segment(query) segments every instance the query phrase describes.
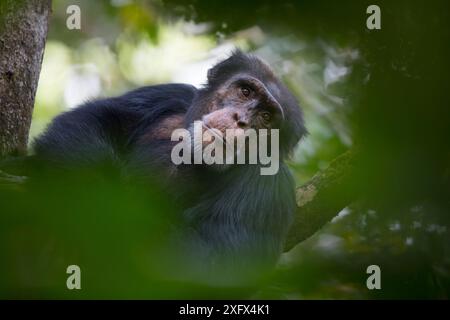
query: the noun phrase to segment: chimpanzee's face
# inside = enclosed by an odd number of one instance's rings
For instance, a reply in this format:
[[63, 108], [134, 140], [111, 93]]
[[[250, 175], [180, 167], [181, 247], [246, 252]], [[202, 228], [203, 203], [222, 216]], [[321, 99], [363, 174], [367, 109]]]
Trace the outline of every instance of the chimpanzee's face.
[[[279, 143], [273, 144], [269, 140], [280, 136], [273, 136], [273, 130], [279, 130], [284, 118], [284, 112], [280, 104], [266, 85], [258, 79], [247, 74], [237, 74], [217, 87], [211, 94], [205, 107], [205, 111], [200, 120], [201, 124], [202, 139], [201, 144], [194, 145], [194, 150], [204, 149], [211, 144], [220, 145], [226, 158], [245, 155], [248, 160], [250, 155], [257, 156], [262, 143], [264, 150], [273, 146], [278, 148]], [[279, 154], [281, 150], [275, 150], [273, 154]], [[217, 154], [214, 149], [213, 154]], [[233, 145], [232, 150], [229, 146]], [[219, 166], [223, 168], [228, 166]]]
[[210, 101], [209, 113], [204, 115], [201, 120], [206, 128], [217, 129], [225, 135], [225, 129], [256, 129], [254, 130], [279, 128], [284, 116], [282, 107], [269, 90], [260, 80], [248, 75], [237, 75], [218, 88]]
[[[200, 89], [185, 117], [185, 126], [192, 129], [195, 121], [200, 121], [203, 132], [209, 133], [209, 137], [227, 136], [227, 131], [234, 130], [235, 136], [244, 135], [249, 132], [256, 131], [259, 143], [261, 135], [266, 134], [274, 137], [274, 129], [279, 129], [279, 142], [280, 154], [282, 158], [288, 156], [302, 136], [306, 135], [306, 130], [304, 126], [302, 112], [295, 98], [277, 77], [267, 64], [255, 56], [236, 51], [233, 55], [209, 69], [207, 77], [208, 81], [204, 88]], [[203, 147], [210, 145], [214, 138], [203, 140]]]

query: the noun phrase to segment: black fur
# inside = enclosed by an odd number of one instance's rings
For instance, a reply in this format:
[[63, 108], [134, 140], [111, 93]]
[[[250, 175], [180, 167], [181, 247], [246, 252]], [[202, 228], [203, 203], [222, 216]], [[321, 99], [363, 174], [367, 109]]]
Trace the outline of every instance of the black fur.
[[[301, 111], [293, 96], [258, 58], [237, 51], [230, 58], [213, 67], [208, 74], [208, 83], [202, 90], [183, 84], [173, 84], [144, 87], [115, 98], [93, 101], [57, 117], [43, 134], [33, 143], [37, 158], [56, 167], [67, 168], [90, 166], [107, 161], [128, 175], [152, 180], [158, 177], [170, 182], [163, 187], [170, 189], [170, 196], [180, 201], [183, 211], [181, 216], [186, 228], [177, 234], [194, 264], [216, 266], [226, 262], [227, 266], [233, 265], [240, 273], [256, 264], [269, 265], [274, 263], [282, 250], [283, 242], [295, 210], [294, 182], [285, 163], [280, 163], [280, 171], [274, 176], [260, 176], [259, 165], [235, 166], [222, 172], [207, 170], [200, 166], [190, 165], [174, 166], [170, 160], [170, 152], [173, 144], [170, 140], [140, 139], [165, 116], [178, 114], [186, 115], [185, 127], [201, 116], [204, 103], [219, 85], [238, 72], [250, 74], [269, 86], [269, 90], [275, 86], [272, 94], [282, 106], [286, 115], [281, 132], [280, 146], [288, 154], [305, 133]], [[230, 278], [236, 274], [228, 270]]]
[[36, 139], [33, 145], [34, 151], [39, 158], [49, 161], [56, 166], [68, 167], [90, 165], [105, 161], [109, 161], [123, 165], [137, 142], [138, 138], [163, 117], [175, 114], [185, 114], [197, 92], [195, 87], [183, 84], [168, 84], [140, 88], [118, 97], [89, 102], [73, 110], [64, 113], [56, 117], [43, 135]]

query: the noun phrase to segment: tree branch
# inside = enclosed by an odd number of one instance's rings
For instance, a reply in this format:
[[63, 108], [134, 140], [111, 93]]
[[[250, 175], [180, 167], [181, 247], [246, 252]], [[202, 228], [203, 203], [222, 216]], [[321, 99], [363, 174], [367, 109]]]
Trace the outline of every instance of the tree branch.
[[6, 173], [0, 170], [0, 191], [1, 189], [14, 190], [21, 190], [22, 185], [26, 182], [27, 178], [28, 177], [21, 176], [17, 176], [9, 174]]
[[355, 151], [347, 151], [331, 162], [328, 168], [319, 172], [308, 182], [296, 190], [296, 198], [298, 209], [285, 244], [285, 251], [289, 251], [297, 244], [311, 236], [328, 222], [350, 203], [355, 199], [350, 187], [350, 174], [353, 170], [354, 166]]

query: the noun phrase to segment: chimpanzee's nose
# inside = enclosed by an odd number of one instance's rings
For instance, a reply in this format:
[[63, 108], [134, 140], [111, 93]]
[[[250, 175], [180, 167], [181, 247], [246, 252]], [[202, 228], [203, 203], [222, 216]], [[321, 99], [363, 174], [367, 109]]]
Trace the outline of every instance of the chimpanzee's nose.
[[241, 128], [246, 128], [248, 125], [249, 124], [245, 121], [239, 120], [237, 122], [237, 126]]
[[236, 113], [233, 114], [233, 119], [235, 120], [238, 127], [243, 129], [244, 128], [248, 127], [248, 122], [244, 119], [243, 118], [240, 114]]

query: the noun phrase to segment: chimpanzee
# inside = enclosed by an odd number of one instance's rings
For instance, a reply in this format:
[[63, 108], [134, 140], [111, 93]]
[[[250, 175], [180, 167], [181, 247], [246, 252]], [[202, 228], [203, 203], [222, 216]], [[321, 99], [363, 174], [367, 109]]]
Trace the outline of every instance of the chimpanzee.
[[[295, 98], [276, 76], [267, 64], [255, 56], [236, 50], [226, 59], [215, 65], [208, 71], [206, 84], [198, 89], [188, 84], [167, 84], [143, 87], [118, 97], [92, 101], [56, 117], [47, 129], [34, 143], [35, 157], [49, 166], [57, 168], [70, 169], [94, 166], [100, 163], [110, 163], [125, 177], [142, 181], [158, 181], [172, 199], [180, 203], [180, 218], [183, 222], [184, 230], [177, 229], [177, 238], [184, 254], [188, 256], [193, 265], [199, 265], [198, 276], [229, 273], [223, 277], [234, 277], [238, 273], [245, 277], [252, 273], [252, 265], [273, 265], [282, 251], [284, 239], [296, 209], [293, 178], [284, 162], [298, 142], [306, 133], [301, 110]], [[260, 175], [260, 164], [224, 165], [222, 169], [212, 168], [204, 164], [174, 164], [171, 160], [171, 150], [178, 141], [172, 141], [171, 134], [177, 128], [191, 129], [195, 121], [201, 121], [206, 130], [214, 128], [220, 131], [237, 128], [246, 129], [279, 129], [280, 163], [279, 171], [273, 175]]]

